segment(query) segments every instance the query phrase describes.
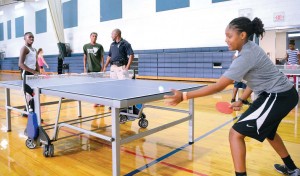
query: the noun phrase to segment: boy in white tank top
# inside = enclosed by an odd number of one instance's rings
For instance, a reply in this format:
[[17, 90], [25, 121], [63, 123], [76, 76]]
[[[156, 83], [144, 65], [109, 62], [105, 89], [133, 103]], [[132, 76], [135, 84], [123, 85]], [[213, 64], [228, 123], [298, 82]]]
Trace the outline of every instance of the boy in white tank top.
[[34, 37], [32, 33], [30, 32], [26, 32], [24, 35], [25, 45], [21, 48], [19, 60], [19, 66], [21, 70], [21, 75], [23, 71], [24, 71], [26, 75], [30, 75], [39, 74], [39, 68], [37, 64], [37, 56], [36, 51], [32, 46], [32, 45], [34, 41]]
[[[36, 50], [32, 47], [32, 45], [34, 41], [34, 37], [32, 33], [30, 32], [26, 32], [24, 35], [25, 45], [21, 48], [19, 60], [19, 66], [21, 70], [21, 78], [23, 79], [22, 74], [23, 76], [23, 72], [25, 72], [25, 75], [32, 75], [39, 74], [39, 68], [37, 64], [37, 54]], [[30, 97], [30, 98], [26, 98], [32, 109], [34, 110], [34, 104], [32, 100], [28, 101], [30, 100], [33, 95], [33, 91], [31, 88], [25, 90], [28, 95], [25, 97]], [[22, 116], [27, 116], [27, 114], [22, 114]]]

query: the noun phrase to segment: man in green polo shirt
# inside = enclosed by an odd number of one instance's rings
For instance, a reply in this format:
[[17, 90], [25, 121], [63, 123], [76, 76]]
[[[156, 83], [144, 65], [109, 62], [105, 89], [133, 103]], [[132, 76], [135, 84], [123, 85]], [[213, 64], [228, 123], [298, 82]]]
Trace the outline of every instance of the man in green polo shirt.
[[[102, 66], [104, 65], [104, 61], [103, 57], [104, 53], [104, 50], [101, 44], [96, 43], [97, 37], [98, 36], [96, 32], [92, 32], [90, 35], [90, 43], [84, 45], [83, 48], [84, 54], [83, 61], [84, 71], [85, 73], [90, 72], [101, 72], [102, 70]], [[88, 65], [86, 68], [86, 64]]]
[[[104, 50], [101, 44], [96, 43], [97, 37], [98, 36], [96, 32], [92, 32], [90, 35], [90, 43], [84, 45], [83, 47], [84, 55], [83, 59], [84, 73], [95, 72], [100, 72], [103, 70], [102, 67], [104, 65], [104, 61], [103, 57], [104, 53]], [[103, 105], [98, 104], [94, 104], [94, 107], [100, 106], [103, 107]], [[86, 64], [88, 65], [86, 68]]]

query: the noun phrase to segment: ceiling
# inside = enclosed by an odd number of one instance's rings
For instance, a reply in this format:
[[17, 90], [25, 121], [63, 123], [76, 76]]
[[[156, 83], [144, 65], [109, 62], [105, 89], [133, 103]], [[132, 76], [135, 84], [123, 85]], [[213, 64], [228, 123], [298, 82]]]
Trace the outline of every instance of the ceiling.
[[0, 0], [0, 6], [3, 6], [15, 3], [21, 2], [25, 2], [25, 0]]

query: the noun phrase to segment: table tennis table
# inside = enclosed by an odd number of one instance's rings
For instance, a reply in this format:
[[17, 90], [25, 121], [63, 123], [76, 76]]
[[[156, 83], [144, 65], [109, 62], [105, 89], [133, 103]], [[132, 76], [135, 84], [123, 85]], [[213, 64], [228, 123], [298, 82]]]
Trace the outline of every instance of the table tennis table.
[[[60, 75], [50, 76], [50, 78], [43, 78], [36, 81], [30, 81], [28, 75], [27, 84], [30, 85], [34, 90], [34, 98], [35, 112], [37, 115], [40, 126], [41, 124], [41, 108], [42, 104], [40, 99], [40, 95], [54, 96], [60, 98], [59, 104], [62, 98], [79, 101], [79, 105], [81, 101], [98, 104], [102, 104], [111, 107], [111, 136], [107, 136], [93, 131], [89, 131], [67, 123], [60, 122], [59, 125], [56, 121], [55, 128], [57, 130], [63, 126], [101, 139], [112, 143], [112, 175], [116, 176], [120, 174], [120, 146], [124, 144], [160, 131], [179, 124], [188, 121], [189, 130], [188, 137], [189, 143], [194, 143], [194, 99], [189, 100], [188, 110], [177, 109], [166, 107], [160, 107], [146, 104], [153, 101], [162, 100], [164, 95], [170, 93], [171, 88], [183, 91], [190, 91], [205, 86], [201, 84], [191, 84], [179, 82], [171, 82], [147, 80], [138, 80], [132, 79], [116, 80], [105, 77], [106, 73], [100, 73], [96, 74], [90, 74], [84, 75], [80, 74], [68, 75]], [[119, 117], [122, 109], [137, 104], [145, 104], [145, 109], [146, 108], [153, 108], [182, 113], [187, 116], [162, 125], [125, 138], [120, 138], [120, 124]], [[7, 131], [11, 131], [11, 111], [13, 110], [22, 111], [11, 106], [10, 89], [22, 90], [22, 80], [17, 80], [15, 81], [6, 81], [0, 82], [0, 87], [5, 87], [6, 104], [5, 102]], [[165, 87], [163, 91], [157, 88], [161, 86]], [[80, 105], [78, 111], [82, 110]], [[77, 114], [81, 116], [81, 112]], [[59, 111], [57, 117], [59, 117]]]
[[300, 65], [276, 65], [276, 66], [279, 70], [280, 71], [284, 74], [287, 75], [296, 76], [296, 82], [294, 83], [297, 91], [298, 91], [299, 85], [300, 68]]

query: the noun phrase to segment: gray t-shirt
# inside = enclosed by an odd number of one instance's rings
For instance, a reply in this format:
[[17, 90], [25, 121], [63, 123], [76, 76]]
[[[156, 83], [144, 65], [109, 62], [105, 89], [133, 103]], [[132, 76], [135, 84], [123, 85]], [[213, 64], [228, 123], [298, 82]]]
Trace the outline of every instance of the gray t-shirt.
[[230, 68], [222, 75], [232, 80], [240, 82], [242, 79], [247, 81], [247, 86], [249, 86], [253, 91], [257, 95], [263, 92], [272, 93], [277, 93], [284, 92], [292, 88], [293, 84], [289, 81], [285, 75], [279, 71], [266, 54], [261, 48], [252, 41], [248, 41], [242, 48], [238, 55], [236, 59], [235, 58], [230, 66]]

